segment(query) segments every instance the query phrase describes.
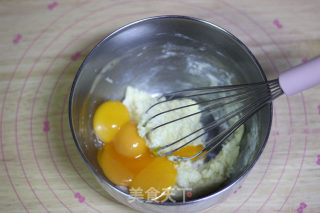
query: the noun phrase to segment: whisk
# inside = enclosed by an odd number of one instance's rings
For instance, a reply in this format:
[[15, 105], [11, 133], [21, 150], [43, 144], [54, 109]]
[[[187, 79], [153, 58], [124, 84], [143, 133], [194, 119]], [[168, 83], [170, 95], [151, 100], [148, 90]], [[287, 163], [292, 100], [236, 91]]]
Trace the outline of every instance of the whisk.
[[196, 154], [190, 157], [177, 157], [181, 160], [188, 160], [197, 157], [202, 157], [217, 149], [242, 125], [258, 111], [284, 93], [289, 96], [293, 95], [320, 83], [320, 57], [280, 74], [279, 79], [272, 80], [265, 82], [225, 86], [204, 87], [188, 89], [173, 92], [162, 95], [158, 102], [151, 106], [146, 113], [164, 103], [181, 99], [191, 99], [195, 101], [194, 103], [166, 110], [158, 113], [147, 118], [143, 124], [145, 126], [153, 120], [168, 113], [172, 112], [197, 105], [200, 106], [200, 110], [184, 116], [160, 123], [148, 130], [147, 135], [156, 130], [158, 130], [169, 124], [183, 120], [192, 116], [197, 116], [201, 115], [202, 127], [197, 129], [170, 143], [155, 150], [159, 156], [171, 155], [176, 151], [202, 137], [207, 136], [204, 144], [204, 148]]

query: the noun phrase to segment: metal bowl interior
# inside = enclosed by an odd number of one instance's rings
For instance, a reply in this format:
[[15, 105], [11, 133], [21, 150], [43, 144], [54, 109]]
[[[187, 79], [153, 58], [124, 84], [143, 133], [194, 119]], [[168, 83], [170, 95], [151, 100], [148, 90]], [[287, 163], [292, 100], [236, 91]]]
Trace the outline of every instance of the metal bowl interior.
[[267, 141], [272, 120], [272, 105], [268, 104], [254, 116], [246, 122], [246, 133], [241, 142], [240, 153], [232, 175], [220, 188], [193, 200], [177, 203], [128, 202], [131, 196], [121, 191], [105, 177], [97, 162], [97, 151], [99, 147], [92, 126], [92, 115], [99, 104], [106, 100], [122, 100], [124, 96], [126, 87], [130, 85], [150, 93], [162, 93], [187, 88], [212, 85], [212, 80], [218, 85], [241, 83], [248, 83], [266, 81], [266, 77], [257, 61], [243, 43], [222, 28], [202, 20], [188, 17], [176, 16], [163, 16], [145, 19], [128, 25], [111, 34], [98, 44], [85, 59], [75, 78], [70, 96], [69, 111], [70, 124], [75, 142], [82, 156], [96, 178], [109, 193], [119, 201], [140, 211], [167, 212], [192, 212], [205, 209], [225, 198], [252, 167], [259, 157]]

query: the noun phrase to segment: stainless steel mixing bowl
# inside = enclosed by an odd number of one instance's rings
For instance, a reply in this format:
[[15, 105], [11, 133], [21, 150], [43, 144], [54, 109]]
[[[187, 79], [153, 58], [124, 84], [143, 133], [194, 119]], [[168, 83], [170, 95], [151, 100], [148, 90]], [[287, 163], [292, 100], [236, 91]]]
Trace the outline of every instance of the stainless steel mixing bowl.
[[152, 93], [160, 93], [184, 88], [211, 85], [213, 81], [218, 84], [247, 83], [265, 81], [267, 80], [258, 62], [245, 45], [234, 36], [220, 27], [205, 21], [190, 17], [176, 16], [163, 16], [144, 19], [123, 27], [108, 36], [95, 47], [85, 59], [75, 78], [70, 95], [69, 110], [70, 124], [75, 143], [86, 163], [100, 184], [118, 201], [137, 210], [145, 212], [196, 212], [207, 208], [223, 200], [231, 193], [252, 167], [259, 157], [267, 141], [272, 119], [272, 104], [267, 105], [246, 123], [246, 132], [241, 142], [239, 157], [235, 166], [235, 170], [231, 177], [222, 184], [220, 188], [211, 190], [209, 194], [185, 202], [169, 203], [171, 202], [160, 203], [137, 200], [131, 202], [133, 197], [122, 191], [107, 179], [97, 163], [97, 152], [99, 145], [93, 131], [92, 122], [92, 114], [100, 103], [106, 100], [122, 100], [127, 86], [130, 85]]

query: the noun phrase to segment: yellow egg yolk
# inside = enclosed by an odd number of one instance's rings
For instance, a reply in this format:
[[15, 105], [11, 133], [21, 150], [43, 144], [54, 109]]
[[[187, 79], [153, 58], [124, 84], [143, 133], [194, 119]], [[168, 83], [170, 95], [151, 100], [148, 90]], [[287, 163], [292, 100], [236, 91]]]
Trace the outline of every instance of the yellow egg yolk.
[[140, 189], [143, 195], [143, 198], [147, 200], [160, 201], [165, 201], [169, 196], [176, 182], [177, 171], [174, 166], [174, 163], [170, 161], [164, 157], [157, 157], [149, 164], [135, 177], [130, 185], [129, 191], [132, 195], [136, 190]]
[[121, 127], [119, 132], [116, 135], [114, 139], [115, 149], [116, 147], [117, 152], [127, 157], [136, 158], [140, 156], [148, 151], [148, 148], [145, 141], [142, 137], [139, 136], [137, 129], [137, 123], [132, 122], [128, 122]]
[[107, 101], [100, 105], [96, 111], [93, 118], [93, 126], [95, 133], [99, 139], [105, 143], [110, 142], [118, 132], [119, 131], [121, 126], [129, 121], [130, 117], [129, 112], [123, 103], [122, 103], [118, 101]]
[[98, 163], [102, 169], [107, 178], [112, 182], [117, 185], [124, 186], [129, 186], [135, 176], [153, 160], [154, 156], [150, 152], [146, 153], [138, 158], [129, 158], [120, 154], [116, 151], [114, 141], [105, 144], [103, 148], [98, 151], [98, 155], [97, 157]]
[[[191, 157], [195, 155], [204, 149], [204, 146], [202, 145], [195, 145], [197, 146], [191, 145], [187, 145], [172, 153], [172, 155], [182, 157]], [[190, 160], [194, 160], [193, 161], [198, 159], [198, 157], [195, 157]]]
[[[103, 148], [98, 151], [97, 157], [98, 163], [109, 180], [116, 185], [124, 186], [128, 187], [131, 195], [144, 199], [163, 202], [167, 199], [176, 182], [177, 172], [173, 162], [169, 161], [166, 157], [158, 157], [151, 153], [144, 139], [139, 136], [137, 129], [137, 123], [130, 121], [129, 113], [125, 105], [118, 101], [107, 101], [98, 107], [94, 115], [93, 122], [94, 130], [96, 134], [104, 143]], [[184, 157], [190, 157], [202, 150], [204, 146], [187, 146], [173, 153], [173, 155]], [[139, 197], [135, 192], [139, 192]]]

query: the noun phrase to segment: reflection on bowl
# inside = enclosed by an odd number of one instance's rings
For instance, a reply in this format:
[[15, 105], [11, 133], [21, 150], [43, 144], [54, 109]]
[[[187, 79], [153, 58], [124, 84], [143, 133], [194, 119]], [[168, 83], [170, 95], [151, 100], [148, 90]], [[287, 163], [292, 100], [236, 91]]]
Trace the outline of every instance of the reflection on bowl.
[[122, 190], [107, 179], [97, 162], [97, 151], [101, 146], [94, 133], [92, 123], [93, 114], [98, 106], [106, 100], [123, 100], [126, 89], [129, 85], [153, 94], [157, 94], [180, 89], [211, 85], [213, 81], [220, 85], [266, 81], [265, 75], [255, 58], [243, 43], [222, 28], [202, 20], [189, 17], [177, 16], [163, 16], [149, 18], [130, 24], [118, 30], [107, 37], [96, 46], [86, 58], [80, 68], [75, 78], [70, 97], [69, 112], [70, 124], [76, 145], [85, 161], [100, 184], [118, 201], [137, 210], [147, 212], [196, 212], [207, 208], [223, 200], [232, 192], [258, 159], [266, 143], [270, 130], [272, 115], [272, 105], [267, 105], [252, 118], [246, 122], [246, 132], [240, 144], [240, 153], [234, 168], [233, 174], [217, 189], [212, 190], [195, 199], [176, 203], [168, 202], [160, 203], [141, 200], [133, 201], [132, 196]]

